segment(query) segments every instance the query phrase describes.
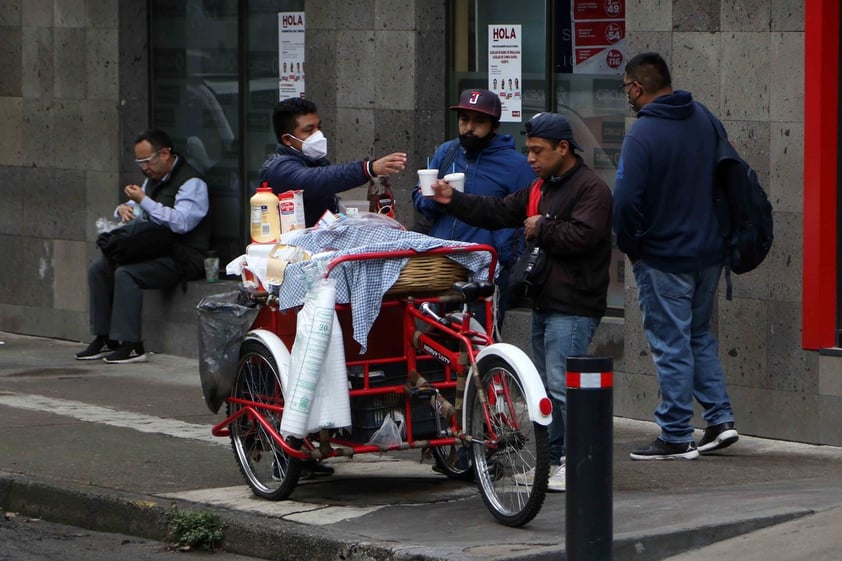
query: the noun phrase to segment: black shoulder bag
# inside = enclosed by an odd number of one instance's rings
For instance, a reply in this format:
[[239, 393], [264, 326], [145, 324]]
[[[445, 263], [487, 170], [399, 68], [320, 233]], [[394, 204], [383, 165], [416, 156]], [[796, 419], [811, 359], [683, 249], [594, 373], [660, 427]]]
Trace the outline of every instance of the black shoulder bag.
[[176, 241], [176, 236], [168, 227], [145, 220], [133, 220], [109, 232], [100, 233], [97, 237], [96, 243], [106, 258], [117, 265], [135, 263], [171, 255]]
[[[540, 289], [546, 280], [549, 270], [549, 259], [545, 251], [533, 240], [528, 241], [525, 249], [511, 268], [509, 280], [509, 289], [516, 297], [533, 297]], [[527, 216], [533, 216], [538, 213], [537, 207], [541, 196], [541, 188], [544, 180], [540, 179], [532, 184], [527, 209]]]

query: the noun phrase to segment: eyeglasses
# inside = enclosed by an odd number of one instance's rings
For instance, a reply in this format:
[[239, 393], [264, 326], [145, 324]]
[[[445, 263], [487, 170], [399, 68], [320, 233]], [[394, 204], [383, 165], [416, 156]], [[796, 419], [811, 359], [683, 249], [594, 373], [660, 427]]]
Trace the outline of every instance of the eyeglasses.
[[135, 163], [142, 168], [144, 165], [150, 165], [154, 163], [157, 159], [163, 149], [163, 148], [154, 153], [150, 156], [146, 158], [142, 159], [135, 159]]
[[625, 91], [625, 89], [626, 87], [634, 84], [637, 83], [637, 80], [631, 80], [631, 81], [623, 83], [619, 86], [619, 88]]

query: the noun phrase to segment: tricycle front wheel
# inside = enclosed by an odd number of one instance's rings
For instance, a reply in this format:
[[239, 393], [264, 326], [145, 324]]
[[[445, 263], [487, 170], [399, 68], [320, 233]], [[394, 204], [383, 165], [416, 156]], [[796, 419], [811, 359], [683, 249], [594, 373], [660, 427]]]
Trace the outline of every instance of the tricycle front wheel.
[[[258, 341], [246, 339], [241, 348], [239, 366], [232, 395], [239, 401], [228, 401], [229, 416], [244, 408], [249, 408], [230, 425], [230, 434], [233, 450], [243, 476], [252, 490], [256, 495], [269, 500], [282, 500], [289, 496], [297, 484], [300, 475], [301, 461], [288, 455], [267, 429], [264, 422], [278, 432], [281, 424], [281, 409], [285, 403], [276, 362], [268, 348]], [[295, 449], [301, 446], [299, 442], [290, 442]]]
[[500, 357], [490, 355], [477, 364], [477, 379], [471, 382], [468, 390], [466, 431], [473, 437], [473, 457], [477, 484], [487, 507], [502, 524], [514, 527], [523, 526], [534, 518], [540, 510], [545, 498], [549, 475], [548, 431], [546, 427], [531, 420], [523, 385], [514, 367]]

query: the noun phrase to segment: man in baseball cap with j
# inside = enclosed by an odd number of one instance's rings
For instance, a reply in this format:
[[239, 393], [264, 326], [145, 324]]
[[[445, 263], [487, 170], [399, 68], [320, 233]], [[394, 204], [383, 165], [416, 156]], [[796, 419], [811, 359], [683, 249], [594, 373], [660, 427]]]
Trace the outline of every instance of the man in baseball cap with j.
[[[502, 106], [499, 96], [494, 92], [483, 89], [466, 89], [461, 94], [457, 104], [450, 106], [450, 110], [457, 113], [459, 137], [442, 143], [435, 151], [428, 167], [438, 170], [439, 179], [453, 173], [464, 173], [463, 189], [465, 193], [502, 198], [530, 185], [535, 178], [526, 157], [517, 150], [512, 136], [499, 131]], [[500, 265], [496, 283], [499, 290], [497, 325], [501, 328], [508, 303], [508, 271], [518, 256], [516, 231], [521, 227], [492, 230], [468, 224], [446, 213], [428, 196], [424, 196], [418, 186], [413, 192], [413, 204], [430, 228], [425, 233], [438, 238], [490, 245], [496, 249]], [[486, 324], [485, 310], [483, 306], [477, 313], [479, 322]]]
[[448, 213], [469, 224], [491, 229], [523, 225], [526, 237], [547, 254], [547, 273], [531, 295], [533, 308], [531, 335], [533, 360], [553, 404], [553, 419], [549, 428], [550, 454], [549, 491], [564, 491], [566, 481], [564, 432], [566, 412], [566, 357], [587, 354], [589, 343], [606, 309], [611, 251], [611, 194], [607, 185], [587, 166], [576, 152], [583, 150], [575, 140], [570, 122], [560, 114], [544, 112], [536, 115], [524, 125], [529, 163], [538, 178], [531, 186], [500, 199], [466, 194], [454, 190], [443, 180], [436, 182], [434, 199]]

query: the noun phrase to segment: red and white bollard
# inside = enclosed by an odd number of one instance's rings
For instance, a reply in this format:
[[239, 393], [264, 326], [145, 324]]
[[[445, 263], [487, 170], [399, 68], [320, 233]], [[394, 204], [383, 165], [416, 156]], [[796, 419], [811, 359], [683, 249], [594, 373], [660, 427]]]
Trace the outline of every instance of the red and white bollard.
[[566, 560], [571, 561], [612, 561], [613, 523], [612, 467], [613, 449], [613, 358], [607, 357], [576, 356], [566, 358], [567, 417], [565, 427], [566, 457]]

